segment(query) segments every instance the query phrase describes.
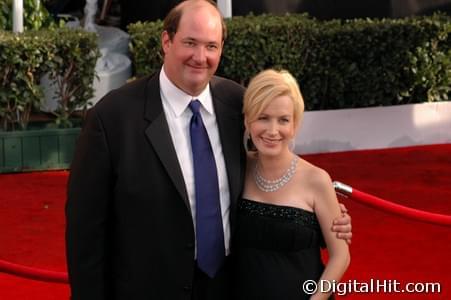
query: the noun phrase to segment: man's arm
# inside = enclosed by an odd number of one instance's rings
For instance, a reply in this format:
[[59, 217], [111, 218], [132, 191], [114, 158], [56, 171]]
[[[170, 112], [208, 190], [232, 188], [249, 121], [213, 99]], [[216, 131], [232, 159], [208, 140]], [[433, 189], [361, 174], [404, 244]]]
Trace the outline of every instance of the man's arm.
[[107, 288], [105, 266], [107, 260], [106, 253], [108, 214], [108, 203], [111, 198], [112, 182], [110, 155], [104, 128], [95, 108], [92, 108], [89, 112], [84, 124], [83, 129], [79, 138], [71, 168], [68, 184], [66, 210], [66, 242], [68, 270], [72, 296], [72, 300], [81, 300], [94, 299], [99, 300], [107, 299]]

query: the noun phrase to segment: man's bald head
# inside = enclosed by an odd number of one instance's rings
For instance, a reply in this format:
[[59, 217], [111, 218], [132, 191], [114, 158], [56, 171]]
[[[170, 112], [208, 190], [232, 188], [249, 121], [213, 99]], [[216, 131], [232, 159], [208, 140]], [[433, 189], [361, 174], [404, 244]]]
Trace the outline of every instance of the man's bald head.
[[210, 6], [214, 8], [218, 14], [218, 16], [221, 20], [222, 28], [222, 41], [225, 41], [227, 34], [227, 29], [225, 23], [221, 14], [215, 2], [211, 0], [186, 0], [183, 1], [173, 8], [171, 10], [168, 14], [164, 20], [163, 31], [166, 31], [171, 39], [171, 41], [178, 30], [180, 21], [183, 15], [187, 10], [196, 9], [205, 6]]

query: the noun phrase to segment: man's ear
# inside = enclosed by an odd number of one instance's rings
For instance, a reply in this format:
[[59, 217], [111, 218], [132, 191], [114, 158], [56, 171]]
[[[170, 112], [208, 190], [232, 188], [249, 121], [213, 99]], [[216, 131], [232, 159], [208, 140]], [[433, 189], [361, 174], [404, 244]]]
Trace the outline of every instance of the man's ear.
[[167, 31], [163, 31], [161, 35], [161, 46], [164, 53], [166, 54], [170, 46], [171, 40], [168, 32]]

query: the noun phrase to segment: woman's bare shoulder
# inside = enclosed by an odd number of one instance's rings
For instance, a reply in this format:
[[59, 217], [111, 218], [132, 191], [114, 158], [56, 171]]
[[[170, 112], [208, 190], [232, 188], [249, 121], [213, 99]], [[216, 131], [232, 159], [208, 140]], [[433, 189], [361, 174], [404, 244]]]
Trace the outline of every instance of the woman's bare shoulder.
[[321, 189], [327, 186], [331, 186], [332, 182], [331, 183], [331, 178], [327, 171], [317, 166], [316, 166], [302, 158], [300, 158], [299, 163], [299, 167], [300, 167], [299, 171], [303, 173], [302, 179], [306, 182], [313, 188], [317, 188]]

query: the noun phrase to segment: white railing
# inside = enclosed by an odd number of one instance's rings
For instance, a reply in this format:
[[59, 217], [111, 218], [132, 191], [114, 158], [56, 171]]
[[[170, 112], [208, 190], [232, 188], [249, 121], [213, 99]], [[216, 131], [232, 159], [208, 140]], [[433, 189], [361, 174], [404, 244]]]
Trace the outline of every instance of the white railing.
[[23, 0], [13, 0], [12, 6], [13, 20], [12, 18], [13, 24], [13, 32], [18, 33], [24, 32], [23, 31]]

